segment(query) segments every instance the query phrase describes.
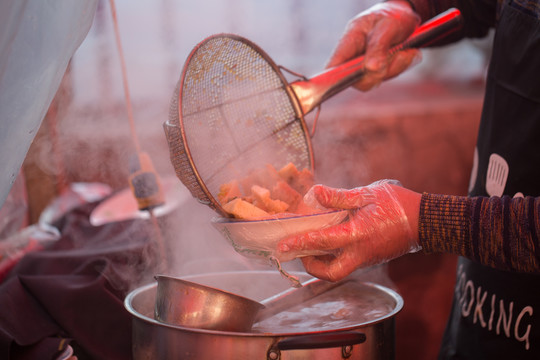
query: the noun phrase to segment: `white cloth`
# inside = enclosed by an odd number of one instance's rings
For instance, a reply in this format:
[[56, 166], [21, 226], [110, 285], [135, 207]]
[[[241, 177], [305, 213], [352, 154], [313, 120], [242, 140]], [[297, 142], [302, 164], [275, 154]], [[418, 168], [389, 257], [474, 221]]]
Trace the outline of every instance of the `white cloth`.
[[99, 0], [0, 0], [0, 208], [4, 202], [11, 187], [14, 182], [31, 143], [59, 86], [70, 59], [89, 31]]

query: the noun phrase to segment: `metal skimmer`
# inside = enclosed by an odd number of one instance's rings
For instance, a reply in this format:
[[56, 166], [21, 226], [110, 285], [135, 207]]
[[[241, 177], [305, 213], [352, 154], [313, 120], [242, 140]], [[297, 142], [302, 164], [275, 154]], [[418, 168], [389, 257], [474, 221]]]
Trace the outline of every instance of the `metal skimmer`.
[[[217, 200], [220, 186], [233, 180], [245, 178], [251, 171], [264, 168], [268, 163], [278, 169], [291, 162], [299, 169], [307, 168], [313, 171], [313, 149], [304, 116], [325, 100], [356, 82], [364, 74], [362, 56], [308, 79], [299, 80], [289, 84], [279, 68], [263, 50], [248, 40], [239, 36], [227, 34], [218, 34], [205, 39], [194, 48], [186, 61], [181, 78], [172, 98], [169, 119], [164, 125], [172, 161], [177, 175], [194, 197], [223, 215], [228, 216]], [[408, 40], [396, 47], [392, 51], [423, 46], [458, 29], [461, 23], [461, 16], [458, 10], [452, 9], [419, 27]]]
[[259, 169], [269, 163], [278, 169], [290, 162], [294, 163], [299, 169], [306, 168], [313, 170], [313, 153], [305, 122], [281, 72], [268, 56], [253, 43], [234, 35], [216, 35], [205, 40], [194, 49], [188, 59], [181, 79], [172, 100], [169, 120], [165, 125], [173, 165], [179, 178], [199, 201], [226, 215], [216, 199], [220, 186], [234, 179], [241, 179], [254, 169]]

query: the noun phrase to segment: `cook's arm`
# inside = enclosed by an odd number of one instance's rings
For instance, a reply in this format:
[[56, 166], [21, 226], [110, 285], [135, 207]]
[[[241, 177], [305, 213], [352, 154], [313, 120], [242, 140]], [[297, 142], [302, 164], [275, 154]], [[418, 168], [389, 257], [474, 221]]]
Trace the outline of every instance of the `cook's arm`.
[[540, 233], [540, 198], [528, 197], [523, 198], [497, 197], [465, 197], [429, 194], [425, 193], [421, 198], [418, 229], [419, 233], [419, 242], [425, 253], [451, 253], [463, 256], [487, 266], [503, 270], [540, 273], [540, 243], [538, 237]]
[[328, 62], [326, 67], [333, 67], [364, 54], [365, 75], [353, 86], [360, 90], [367, 91], [375, 87], [383, 81], [393, 78], [402, 73], [413, 64], [419, 61], [421, 54], [418, 49], [409, 49], [390, 55], [389, 49], [405, 40], [421, 22], [427, 21], [452, 7], [458, 8], [461, 12], [464, 19], [464, 28], [431, 46], [442, 45], [459, 40], [465, 37], [483, 37], [494, 24], [497, 0], [440, 0], [436, 1], [420, 0], [388, 0], [374, 5], [357, 15], [349, 21]]
[[429, 194], [420, 194], [402, 187], [388, 180], [355, 189], [335, 189], [320, 185], [313, 187], [316, 200], [325, 207], [349, 210], [349, 219], [342, 224], [282, 240], [277, 246], [280, 253], [317, 250], [325, 252], [329, 255], [303, 257], [302, 261], [307, 271], [316, 277], [333, 281], [340, 280], [356, 269], [382, 263], [422, 248], [425, 253], [453, 253], [497, 269], [523, 272], [540, 273], [540, 198], [472, 197]]
[[410, 4], [406, 1], [400, 0], [392, 0], [386, 2], [378, 3], [362, 12], [349, 21], [328, 62], [326, 67], [333, 67], [364, 54], [364, 63], [365, 75], [353, 86], [360, 90], [367, 91], [384, 81], [400, 74], [412, 64], [421, 55], [418, 49], [403, 50], [390, 57], [389, 49], [393, 46], [405, 41], [420, 23], [420, 18], [412, 9]]
[[490, 28], [494, 26], [496, 19], [497, 0], [406, 0], [420, 17], [423, 22], [453, 7], [458, 8], [461, 12], [464, 19], [464, 26], [463, 31], [447, 39], [445, 43], [452, 42], [464, 37], [481, 37], [485, 36]]
[[[321, 185], [314, 186], [307, 195], [313, 194], [318, 203], [327, 208], [349, 209], [349, 216], [346, 221], [338, 225], [284, 239], [278, 245], [278, 257], [286, 258], [289, 253], [301, 253], [305, 251], [315, 250], [329, 255], [303, 257], [302, 261], [306, 271], [319, 278], [332, 281], [340, 280], [356, 269], [383, 263], [410, 252], [418, 251], [420, 247], [418, 239], [418, 219], [421, 194], [403, 188], [396, 181], [382, 180], [370, 185], [353, 189], [336, 189]], [[310, 198], [306, 195], [305, 200]]]

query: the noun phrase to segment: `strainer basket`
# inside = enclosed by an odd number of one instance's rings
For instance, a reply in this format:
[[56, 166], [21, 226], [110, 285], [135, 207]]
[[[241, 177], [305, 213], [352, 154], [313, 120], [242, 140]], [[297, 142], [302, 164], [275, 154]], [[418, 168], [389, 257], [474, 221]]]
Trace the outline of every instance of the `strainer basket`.
[[[271, 165], [277, 170], [292, 162], [298, 169], [313, 170], [313, 149], [304, 116], [326, 100], [359, 80], [364, 73], [364, 61], [362, 56], [316, 75], [310, 79], [304, 77], [289, 84], [280, 69], [263, 50], [247, 39], [232, 34], [218, 34], [205, 39], [195, 47], [189, 55], [172, 98], [169, 119], [164, 125], [172, 163], [179, 178], [197, 200], [209, 206], [223, 216], [228, 216], [217, 199], [222, 185], [247, 176], [253, 171]], [[431, 44], [461, 28], [462, 18], [458, 9], [451, 9], [423, 24], [404, 42], [391, 49], [389, 56], [400, 50]]]
[[299, 169], [307, 168], [313, 172], [313, 151], [306, 123], [293, 95], [288, 87], [287, 82], [276, 64], [258, 46], [243, 38], [228, 34], [218, 34], [205, 39], [192, 51], [184, 67], [182, 75], [172, 98], [169, 119], [164, 125], [172, 162], [178, 177], [198, 200], [225, 216], [227, 214], [216, 199], [221, 185], [246, 176], [253, 170], [269, 164], [278, 169], [291, 162]]

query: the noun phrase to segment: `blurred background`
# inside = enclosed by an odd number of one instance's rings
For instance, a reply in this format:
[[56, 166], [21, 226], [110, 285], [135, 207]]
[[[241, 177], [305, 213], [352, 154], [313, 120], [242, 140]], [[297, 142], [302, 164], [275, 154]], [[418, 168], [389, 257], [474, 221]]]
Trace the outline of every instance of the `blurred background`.
[[[490, 48], [488, 39], [468, 40], [442, 48], [423, 50], [423, 60], [406, 73], [367, 93], [347, 90], [323, 104], [313, 141], [316, 163], [315, 171], [318, 182], [341, 187], [357, 187], [382, 178], [395, 178], [414, 191], [466, 195], [483, 95], [484, 80]], [[320, 72], [350, 18], [376, 2], [361, 0], [198, 0], [116, 0], [118, 22], [126, 63], [135, 123], [142, 150], [150, 154], [159, 175], [176, 181], [162, 127], [168, 116], [170, 100], [188, 54], [196, 44], [212, 34], [227, 32], [244, 36], [259, 45], [278, 64], [303, 75], [310, 76]], [[26, 225], [36, 222], [45, 207], [71, 184], [81, 182], [94, 182], [106, 184], [116, 191], [128, 187], [128, 161], [134, 150], [128, 123], [120, 66], [109, 2], [103, 0], [99, 3], [92, 28], [72, 59], [61, 86], [30, 149], [11, 197], [24, 199]], [[388, 264], [388, 282], [405, 298], [405, 308], [397, 317], [397, 359], [433, 359], [436, 355], [450, 306], [454, 283], [455, 257], [448, 255], [432, 255], [412, 254]], [[211, 263], [227, 254], [242, 262], [210, 225], [212, 211], [196, 203], [182, 187], [181, 203], [186, 212], [177, 221], [182, 224], [175, 237], [176, 261], [184, 265], [195, 262]], [[307, 118], [309, 127], [313, 126], [313, 114]], [[195, 272], [199, 268], [195, 265], [184, 272]]]

